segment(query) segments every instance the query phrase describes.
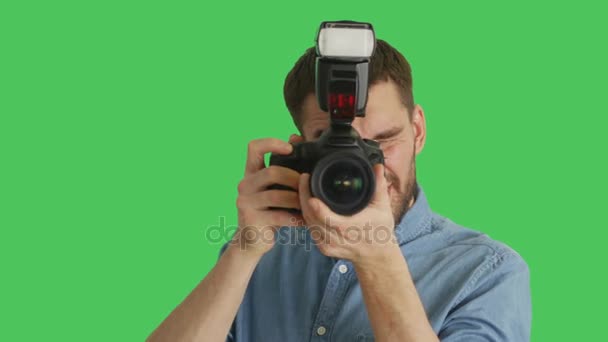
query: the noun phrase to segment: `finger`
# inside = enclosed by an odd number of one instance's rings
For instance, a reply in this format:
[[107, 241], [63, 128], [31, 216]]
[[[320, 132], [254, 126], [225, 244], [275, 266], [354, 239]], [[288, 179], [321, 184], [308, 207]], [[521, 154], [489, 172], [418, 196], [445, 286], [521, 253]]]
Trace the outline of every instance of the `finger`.
[[317, 198], [312, 197], [309, 184], [310, 180], [310, 174], [305, 173], [300, 176], [300, 182], [298, 190], [299, 194], [301, 209], [304, 217], [307, 222], [323, 225], [331, 220], [335, 222], [342, 220], [342, 216], [335, 213], [320, 200]]
[[252, 194], [239, 196], [239, 207], [242, 209], [250, 209], [265, 210], [271, 208], [300, 209], [300, 202], [298, 194], [296, 192], [287, 190], [269, 190], [260, 192]]
[[296, 171], [282, 166], [271, 165], [255, 173], [245, 177], [238, 187], [239, 194], [250, 194], [268, 189], [269, 185], [281, 185], [286, 186], [295, 190], [298, 189], [299, 179], [300, 174]]
[[288, 142], [292, 144], [297, 143], [303, 142], [304, 140], [305, 139], [301, 136], [296, 134], [293, 134], [289, 137]]
[[318, 222], [316, 218], [313, 214], [313, 210], [310, 205], [309, 201], [312, 197], [309, 184], [310, 180], [310, 173], [304, 173], [300, 175], [298, 191], [300, 202], [302, 214], [308, 226], [316, 226]]
[[387, 185], [387, 181], [385, 175], [385, 168], [383, 164], [375, 164], [374, 167], [374, 171], [376, 182], [376, 188], [371, 200], [371, 204], [385, 204], [390, 202]]
[[319, 218], [316, 207], [317, 202], [323, 204], [319, 199], [312, 197], [310, 190], [310, 174], [305, 173], [300, 176], [300, 182], [298, 191], [300, 198], [301, 212], [311, 237], [317, 246], [318, 246], [328, 243], [333, 237], [336, 241], [340, 241], [333, 232], [324, 225], [327, 223], [332, 224], [330, 220], [325, 221]]
[[288, 154], [292, 152], [292, 145], [284, 141], [273, 138], [265, 138], [253, 140], [248, 144], [247, 160], [245, 170], [245, 174], [251, 174], [265, 167], [264, 160], [264, 155], [267, 153]]
[[292, 213], [282, 210], [268, 210], [262, 212], [262, 216], [263, 220], [273, 227], [281, 227], [285, 226], [290, 227], [295, 227], [302, 226], [304, 221], [303, 217], [299, 214]]
[[304, 173], [300, 175], [298, 189], [298, 193], [302, 211], [306, 219], [306, 214], [312, 212], [312, 210], [309, 205], [308, 201], [311, 197], [310, 188], [309, 190], [310, 173]]
[[300, 173], [292, 169], [286, 167], [273, 165], [262, 170], [255, 175], [255, 181], [258, 185], [260, 189], [266, 189], [268, 186], [276, 184], [286, 186], [294, 190], [298, 190], [299, 183]]
[[296, 209], [300, 210], [301, 207], [298, 194], [296, 192], [287, 190], [268, 190], [260, 193], [260, 198], [259, 203], [257, 203], [258, 208], [277, 208]]
[[303, 206], [307, 206], [308, 210], [305, 214], [303, 209], [302, 213], [307, 223], [307, 226], [310, 232], [310, 235], [319, 249], [321, 250], [323, 254], [328, 255], [330, 246], [332, 242], [336, 243], [342, 240], [336, 228], [339, 227], [338, 220], [339, 220], [338, 215], [334, 214], [319, 198], [310, 197], [306, 203], [300, 204]]
[[317, 222], [322, 222], [329, 227], [333, 227], [345, 221], [345, 217], [334, 212], [322, 201], [320, 199], [312, 197], [313, 198], [309, 198], [307, 204], [310, 209], [309, 214], [312, 215]]

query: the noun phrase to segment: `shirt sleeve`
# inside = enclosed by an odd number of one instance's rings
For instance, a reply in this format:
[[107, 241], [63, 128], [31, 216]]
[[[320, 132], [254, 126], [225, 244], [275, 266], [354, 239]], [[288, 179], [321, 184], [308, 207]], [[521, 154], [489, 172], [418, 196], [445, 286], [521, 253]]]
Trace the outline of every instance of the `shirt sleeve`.
[[454, 342], [465, 341], [469, 342], [504, 341], [511, 341], [524, 342], [530, 340], [531, 313], [531, 304], [528, 266], [516, 252], [510, 251], [505, 254], [493, 256], [487, 264], [481, 267], [464, 294], [462, 300], [450, 311], [438, 335], [439, 339], [444, 342]]

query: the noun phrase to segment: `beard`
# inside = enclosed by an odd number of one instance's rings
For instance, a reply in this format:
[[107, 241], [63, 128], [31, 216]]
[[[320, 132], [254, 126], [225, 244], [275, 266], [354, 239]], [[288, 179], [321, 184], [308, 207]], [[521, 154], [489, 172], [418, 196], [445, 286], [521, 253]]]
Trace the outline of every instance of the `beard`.
[[409, 172], [404, 179], [405, 181], [403, 185], [397, 176], [392, 172], [391, 172], [386, 169], [386, 175], [387, 180], [393, 189], [390, 197], [391, 207], [394, 218], [395, 225], [399, 224], [403, 217], [413, 204], [417, 195], [418, 190], [416, 178], [415, 159], [415, 155], [412, 155]]

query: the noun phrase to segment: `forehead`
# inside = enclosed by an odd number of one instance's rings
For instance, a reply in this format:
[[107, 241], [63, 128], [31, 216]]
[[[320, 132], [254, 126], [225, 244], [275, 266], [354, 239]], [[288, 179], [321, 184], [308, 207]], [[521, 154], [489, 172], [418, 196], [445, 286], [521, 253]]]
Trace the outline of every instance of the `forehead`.
[[[407, 110], [403, 104], [397, 87], [391, 80], [377, 82], [369, 88], [366, 109], [366, 116], [362, 118], [356, 118], [352, 125], [364, 130], [376, 131], [386, 127], [388, 124], [395, 124], [401, 121], [407, 120]], [[329, 124], [329, 116], [327, 112], [324, 112], [319, 108], [315, 94], [309, 94], [303, 103], [302, 110], [302, 120], [301, 125], [305, 132], [309, 129], [315, 129]]]

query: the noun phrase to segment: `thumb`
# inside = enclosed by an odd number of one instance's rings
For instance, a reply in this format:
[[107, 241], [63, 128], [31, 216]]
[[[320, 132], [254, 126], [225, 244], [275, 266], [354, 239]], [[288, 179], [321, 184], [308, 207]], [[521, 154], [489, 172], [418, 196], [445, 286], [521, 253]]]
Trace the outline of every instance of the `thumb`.
[[379, 164], [374, 165], [374, 172], [376, 181], [376, 185], [374, 194], [372, 198], [371, 202], [375, 204], [385, 204], [390, 202], [388, 191], [387, 182], [384, 172], [386, 171], [384, 165], [379, 163]]
[[301, 136], [296, 134], [291, 134], [288, 140], [288, 142], [292, 144], [295, 143], [303, 142], [304, 140], [305, 139]]

